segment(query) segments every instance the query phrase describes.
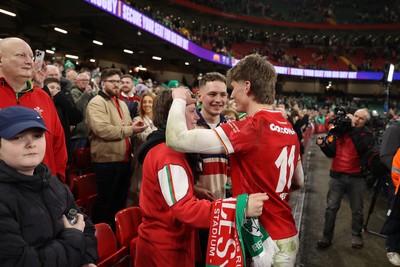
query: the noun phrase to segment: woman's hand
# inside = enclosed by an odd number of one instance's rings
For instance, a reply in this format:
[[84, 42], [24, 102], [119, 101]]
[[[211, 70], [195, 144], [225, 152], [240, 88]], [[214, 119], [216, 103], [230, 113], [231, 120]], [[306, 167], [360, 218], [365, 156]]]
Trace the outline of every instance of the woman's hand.
[[264, 201], [268, 200], [269, 198], [266, 193], [257, 193], [253, 194], [250, 194], [248, 199], [246, 213], [246, 217], [257, 217], [261, 215], [262, 213]]

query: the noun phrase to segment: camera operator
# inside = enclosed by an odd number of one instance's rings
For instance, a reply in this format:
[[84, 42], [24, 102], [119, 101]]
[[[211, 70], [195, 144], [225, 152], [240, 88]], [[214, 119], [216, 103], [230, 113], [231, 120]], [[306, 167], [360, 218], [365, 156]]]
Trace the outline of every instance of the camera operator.
[[370, 115], [367, 109], [359, 109], [353, 114], [341, 114], [339, 109], [337, 116], [342, 117], [334, 119], [334, 126], [328, 133], [327, 137], [318, 137], [316, 142], [327, 157], [333, 158], [330, 170], [330, 174], [329, 187], [327, 197], [327, 207], [325, 213], [325, 222], [323, 232], [323, 238], [317, 242], [319, 248], [327, 248], [332, 245], [336, 216], [339, 209], [343, 195], [347, 192], [352, 212], [352, 248], [359, 249], [363, 247], [363, 241], [361, 233], [363, 226], [363, 204], [364, 170], [367, 164], [369, 151], [374, 147], [374, 137], [371, 131], [365, 126], [366, 122], [370, 119]]
[[[382, 142], [380, 150], [380, 157], [381, 161], [385, 166], [388, 172], [392, 170], [392, 166], [393, 158], [400, 147], [400, 119], [394, 119], [391, 124], [386, 130], [383, 135]], [[387, 217], [382, 233], [386, 235], [386, 245], [387, 257], [391, 264], [395, 266], [400, 266], [400, 233], [396, 232], [389, 232], [390, 224], [399, 224], [399, 222], [395, 220], [390, 220]], [[389, 186], [389, 192], [390, 210], [393, 211], [395, 197], [394, 193], [395, 191], [395, 187], [391, 179], [388, 179], [387, 183]]]

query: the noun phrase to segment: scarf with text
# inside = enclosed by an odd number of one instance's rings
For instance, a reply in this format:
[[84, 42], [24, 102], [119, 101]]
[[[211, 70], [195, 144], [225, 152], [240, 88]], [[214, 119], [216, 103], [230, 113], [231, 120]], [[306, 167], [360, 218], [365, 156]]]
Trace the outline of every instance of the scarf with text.
[[210, 223], [210, 227], [206, 260], [206, 267], [225, 266], [246, 267], [245, 247], [252, 258], [255, 267], [268, 266], [272, 266], [273, 256], [279, 249], [266, 231], [259, 223], [258, 218], [245, 218], [245, 212], [248, 198], [248, 194], [243, 194], [235, 198], [219, 199], [213, 202], [212, 213], [212, 217]]

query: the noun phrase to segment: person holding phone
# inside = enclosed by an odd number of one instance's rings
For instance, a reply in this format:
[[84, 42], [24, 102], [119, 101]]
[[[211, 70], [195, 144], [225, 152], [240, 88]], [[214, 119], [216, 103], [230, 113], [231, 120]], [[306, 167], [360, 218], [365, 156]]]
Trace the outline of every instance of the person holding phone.
[[71, 224], [66, 217], [70, 209], [79, 210], [69, 189], [56, 177], [52, 176], [48, 167], [42, 162], [46, 149], [46, 141], [45, 134], [48, 130], [43, 119], [37, 111], [21, 106], [14, 106], [0, 109], [0, 234], [1, 238], [0, 247], [0, 254], [1, 266], [26, 267], [52, 266], [65, 267], [95, 267], [98, 261], [97, 246], [94, 226], [86, 215], [78, 213], [75, 224]]
[[47, 128], [51, 134], [45, 133], [46, 143], [46, 151], [43, 162], [50, 167], [51, 172], [65, 182], [66, 178], [65, 175], [67, 159], [67, 152], [63, 127], [60, 122], [56, 109], [52, 100], [46, 92], [36, 86], [32, 81], [33, 76], [39, 83], [43, 83], [45, 76], [44, 69], [38, 72], [35, 70], [34, 55], [28, 43], [19, 38], [14, 37], [11, 37], [0, 40], [0, 108], [19, 105], [33, 109], [40, 113], [43, 117]]
[[35, 63], [37, 63], [37, 71], [41, 71], [42, 69], [42, 64], [44, 60], [45, 52], [41, 50], [35, 50]]

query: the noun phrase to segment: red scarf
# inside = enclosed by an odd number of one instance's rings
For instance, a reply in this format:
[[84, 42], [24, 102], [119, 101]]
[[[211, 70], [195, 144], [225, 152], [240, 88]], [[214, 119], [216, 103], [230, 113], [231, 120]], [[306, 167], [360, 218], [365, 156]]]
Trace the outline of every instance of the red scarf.
[[208, 242], [208, 246], [206, 258], [206, 267], [214, 267], [218, 266], [233, 267], [246, 267], [246, 256], [244, 252], [246, 247], [254, 267], [267, 267], [272, 265], [274, 254], [279, 250], [277, 246], [263, 227], [259, 223], [258, 218], [245, 218], [245, 210], [247, 206], [248, 194], [241, 194], [237, 198], [219, 199], [213, 202], [213, 205]]
[[[243, 243], [241, 240], [240, 232], [236, 229], [242, 225], [242, 220], [244, 217], [244, 213], [247, 203], [247, 195], [245, 195], [244, 203], [239, 204], [237, 198], [219, 199], [213, 202], [212, 217], [210, 223], [208, 246], [206, 258], [206, 267], [219, 266], [228, 266], [245, 267], [245, 258], [243, 252]], [[239, 202], [243, 202], [243, 200], [239, 200]], [[239, 222], [237, 217], [239, 217], [240, 222]]]

